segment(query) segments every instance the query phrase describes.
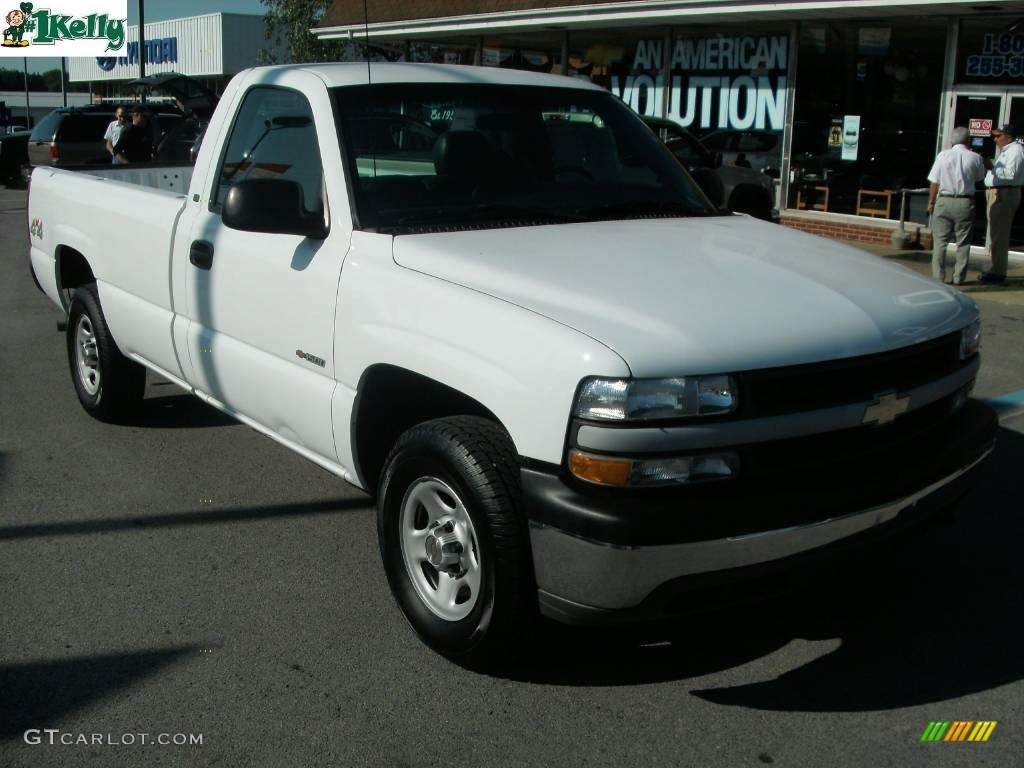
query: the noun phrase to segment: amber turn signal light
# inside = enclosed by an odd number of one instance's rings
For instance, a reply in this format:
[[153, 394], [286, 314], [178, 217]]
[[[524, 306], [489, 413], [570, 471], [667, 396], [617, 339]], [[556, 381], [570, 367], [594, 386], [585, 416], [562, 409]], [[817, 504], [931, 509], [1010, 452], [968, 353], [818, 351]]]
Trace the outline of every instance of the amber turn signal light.
[[618, 486], [626, 486], [630, 480], [633, 462], [628, 460], [603, 458], [584, 454], [574, 449], [569, 452], [569, 468], [571, 473], [578, 478], [586, 481], [603, 485]]

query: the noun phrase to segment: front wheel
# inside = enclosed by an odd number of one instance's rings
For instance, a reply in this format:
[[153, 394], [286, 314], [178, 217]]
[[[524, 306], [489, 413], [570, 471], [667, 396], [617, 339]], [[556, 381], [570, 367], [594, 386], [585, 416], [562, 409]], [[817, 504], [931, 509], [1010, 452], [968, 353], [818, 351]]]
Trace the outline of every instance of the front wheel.
[[531, 638], [536, 614], [536, 594], [525, 523], [521, 508], [518, 460], [509, 436], [496, 423], [478, 417], [462, 416], [425, 422], [400, 436], [385, 465], [378, 496], [378, 535], [383, 562], [393, 594], [410, 625], [432, 649], [466, 666], [484, 668], [507, 664], [520, 654]]
[[142, 400], [145, 386], [145, 368], [122, 355], [111, 335], [99, 302], [95, 284], [91, 283], [77, 289], [72, 296], [69, 308], [66, 340], [71, 377], [80, 403], [89, 414], [102, 421], [118, 421], [134, 413]]

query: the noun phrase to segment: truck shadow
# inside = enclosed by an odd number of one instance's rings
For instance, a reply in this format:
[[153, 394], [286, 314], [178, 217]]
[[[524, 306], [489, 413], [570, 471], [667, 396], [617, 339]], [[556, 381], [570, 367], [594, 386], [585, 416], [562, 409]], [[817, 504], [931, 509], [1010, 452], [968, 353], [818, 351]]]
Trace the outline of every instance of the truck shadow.
[[[784, 711], [875, 711], [942, 701], [1012, 683], [1024, 677], [1024, 659], [1019, 652], [1024, 626], [1024, 561], [1019, 557], [1024, 541], [1024, 521], [1013, 483], [1024, 460], [1024, 435], [1002, 427], [994, 453], [977, 486], [951, 513], [918, 530], [914, 537], [895, 539], [843, 569], [813, 573], [814, 581], [780, 599], [638, 630], [581, 631], [560, 628], [548, 633], [542, 660], [517, 669], [510, 677], [536, 683], [579, 686], [609, 686], [691, 679], [750, 664], [749, 677], [763, 681], [714, 688], [704, 679], [690, 693], [721, 705]], [[799, 666], [776, 673], [795, 653]], [[811, 642], [778, 653], [795, 640]]]
[[373, 503], [362, 497], [297, 502], [293, 503], [180, 512], [46, 522], [38, 522], [20, 525], [0, 526], [0, 541], [6, 541], [119, 532], [131, 532], [161, 528], [210, 525], [318, 515], [343, 514], [367, 509]]
[[192, 394], [176, 394], [156, 397], [147, 396], [143, 401], [137, 413], [126, 421], [126, 425], [139, 427], [159, 429], [194, 429], [230, 426], [240, 424], [237, 419], [205, 403]]
[[55, 659], [23, 664], [7, 664], [0, 666], [3, 694], [0, 698], [0, 741], [21, 739], [26, 729], [54, 728], [70, 713], [110, 697], [150, 676], [188, 654], [200, 652], [190, 645], [118, 654]]

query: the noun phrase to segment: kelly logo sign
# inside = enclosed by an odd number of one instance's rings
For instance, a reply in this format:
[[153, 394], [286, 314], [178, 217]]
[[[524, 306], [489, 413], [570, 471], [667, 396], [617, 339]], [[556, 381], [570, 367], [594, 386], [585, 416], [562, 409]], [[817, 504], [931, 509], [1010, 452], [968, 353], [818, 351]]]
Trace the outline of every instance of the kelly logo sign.
[[125, 44], [128, 0], [56, 0], [65, 4], [60, 7], [37, 8], [32, 2], [25, 2], [4, 12], [0, 27], [3, 33], [0, 55], [25, 56], [96, 56], [122, 49]]

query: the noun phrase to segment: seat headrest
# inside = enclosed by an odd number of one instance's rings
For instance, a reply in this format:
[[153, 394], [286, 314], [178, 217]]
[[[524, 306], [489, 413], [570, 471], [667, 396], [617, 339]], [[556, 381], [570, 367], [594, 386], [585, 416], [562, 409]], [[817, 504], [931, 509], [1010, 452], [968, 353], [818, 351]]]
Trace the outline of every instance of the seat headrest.
[[433, 158], [436, 174], [440, 176], [462, 179], [475, 178], [486, 172], [492, 159], [492, 152], [489, 144], [483, 135], [475, 131], [448, 131], [439, 137], [433, 146]]

